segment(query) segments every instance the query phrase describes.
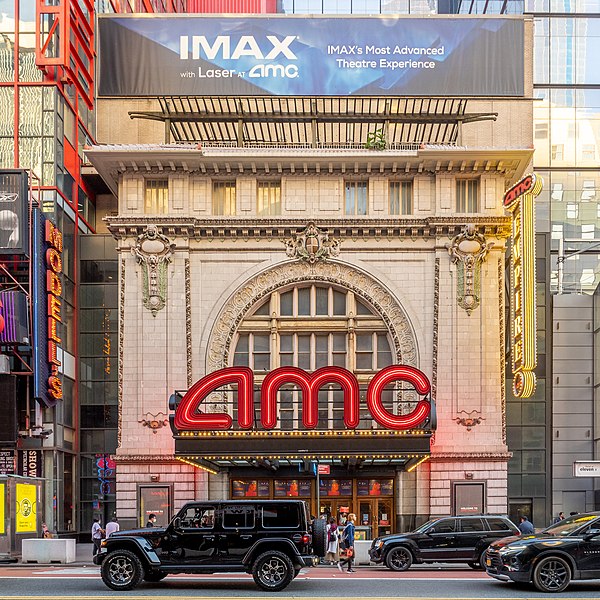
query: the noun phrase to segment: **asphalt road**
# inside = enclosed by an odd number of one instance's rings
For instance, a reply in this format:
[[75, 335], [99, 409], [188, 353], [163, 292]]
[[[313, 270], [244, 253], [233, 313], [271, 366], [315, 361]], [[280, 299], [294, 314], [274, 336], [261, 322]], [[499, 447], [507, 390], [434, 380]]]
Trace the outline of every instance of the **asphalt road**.
[[[206, 600], [230, 600], [244, 597], [274, 600], [278, 598], [310, 600], [333, 598], [374, 598], [384, 600], [401, 598], [478, 599], [508, 599], [549, 598], [529, 588], [495, 581], [481, 572], [475, 572], [470, 569], [439, 569], [435, 567], [412, 569], [405, 573], [393, 573], [386, 569], [358, 567], [355, 574], [339, 573], [335, 568], [322, 568], [306, 570], [282, 593], [266, 594], [258, 589], [250, 576], [236, 574], [228, 575], [184, 575], [172, 576], [159, 583], [144, 583], [134, 591], [123, 593], [114, 592], [105, 587], [99, 576], [97, 567], [48, 567], [18, 568], [2, 567], [0, 571], [0, 598], [37, 600], [41, 598], [102, 599], [122, 600], [129, 599], [162, 599], [182, 597]], [[595, 582], [575, 582], [565, 593], [556, 595], [556, 600], [600, 598], [600, 580]]]

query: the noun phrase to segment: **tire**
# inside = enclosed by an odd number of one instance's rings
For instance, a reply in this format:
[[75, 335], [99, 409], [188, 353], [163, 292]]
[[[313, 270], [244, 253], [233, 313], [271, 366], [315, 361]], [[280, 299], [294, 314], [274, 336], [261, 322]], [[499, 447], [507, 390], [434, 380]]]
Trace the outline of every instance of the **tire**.
[[571, 569], [569, 563], [563, 558], [556, 556], [549, 556], [541, 559], [535, 567], [532, 580], [536, 589], [544, 593], [557, 592], [561, 592], [565, 590], [571, 581]]
[[102, 563], [101, 572], [102, 579], [106, 586], [116, 591], [125, 591], [132, 590], [140, 584], [144, 576], [144, 570], [141, 562], [137, 555], [128, 550], [117, 550], [108, 554]]
[[412, 553], [409, 549], [403, 546], [397, 546], [388, 551], [385, 561], [387, 567], [394, 571], [405, 571], [409, 569], [414, 560]]
[[291, 560], [287, 555], [282, 552], [276, 551], [268, 551], [258, 556], [252, 566], [252, 573], [255, 583], [264, 591], [275, 592], [280, 591], [287, 587], [294, 578], [295, 574], [295, 570]]
[[324, 557], [326, 553], [328, 544], [327, 541], [327, 524], [325, 519], [314, 519], [312, 527], [312, 540], [313, 552], [320, 557]]
[[474, 570], [484, 570], [483, 561], [483, 556], [485, 552], [485, 550], [477, 556], [476, 559], [467, 563], [470, 568]]
[[158, 582], [162, 580], [166, 577], [167, 577], [167, 573], [159, 571], [151, 571], [153, 572], [148, 572], [143, 576], [144, 581], [149, 582]]

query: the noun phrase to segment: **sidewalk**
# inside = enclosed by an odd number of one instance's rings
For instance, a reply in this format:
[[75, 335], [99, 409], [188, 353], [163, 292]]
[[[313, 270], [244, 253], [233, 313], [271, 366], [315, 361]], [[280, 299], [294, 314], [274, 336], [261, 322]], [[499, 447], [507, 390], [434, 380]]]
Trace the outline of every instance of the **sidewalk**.
[[76, 543], [76, 558], [75, 562], [65, 564], [53, 562], [54, 563], [24, 563], [20, 562], [20, 556], [18, 562], [0, 562], [0, 569], [3, 567], [25, 567], [29, 568], [37, 566], [70, 567], [87, 567], [98, 568], [92, 562], [93, 543]]

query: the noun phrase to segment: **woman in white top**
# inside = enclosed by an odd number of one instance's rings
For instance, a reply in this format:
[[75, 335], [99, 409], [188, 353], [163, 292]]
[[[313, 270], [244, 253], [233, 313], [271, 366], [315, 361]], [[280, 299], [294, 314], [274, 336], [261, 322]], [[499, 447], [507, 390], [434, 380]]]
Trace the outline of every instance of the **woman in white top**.
[[331, 517], [326, 527], [328, 544], [325, 558], [325, 562], [329, 562], [329, 564], [336, 564], [339, 559], [339, 532], [335, 520], [335, 518]]

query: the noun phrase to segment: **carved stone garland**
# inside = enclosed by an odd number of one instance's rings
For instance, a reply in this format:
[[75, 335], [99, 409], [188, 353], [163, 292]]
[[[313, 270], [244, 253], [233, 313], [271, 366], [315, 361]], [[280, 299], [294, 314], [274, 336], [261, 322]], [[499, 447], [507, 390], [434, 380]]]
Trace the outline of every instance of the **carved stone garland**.
[[328, 232], [317, 227], [314, 222], [310, 222], [305, 229], [296, 233], [293, 237], [282, 241], [286, 247], [286, 253], [288, 257], [305, 260], [312, 264], [320, 260], [338, 256], [340, 251], [340, 247], [341, 241], [336, 238], [329, 238]]
[[485, 236], [477, 232], [473, 223], [464, 227], [463, 231], [452, 239], [451, 243], [447, 246], [448, 252], [452, 258], [452, 262], [457, 265], [458, 276], [457, 287], [457, 296], [458, 305], [470, 315], [473, 310], [479, 306], [480, 300], [480, 284], [481, 264], [485, 259], [494, 242], [487, 243]]
[[165, 306], [167, 294], [167, 267], [172, 258], [175, 245], [165, 236], [159, 233], [158, 228], [154, 225], [149, 225], [144, 233], [138, 236], [136, 245], [131, 248], [131, 252], [136, 258], [141, 267], [143, 280], [142, 284], [143, 304], [154, 316]]

